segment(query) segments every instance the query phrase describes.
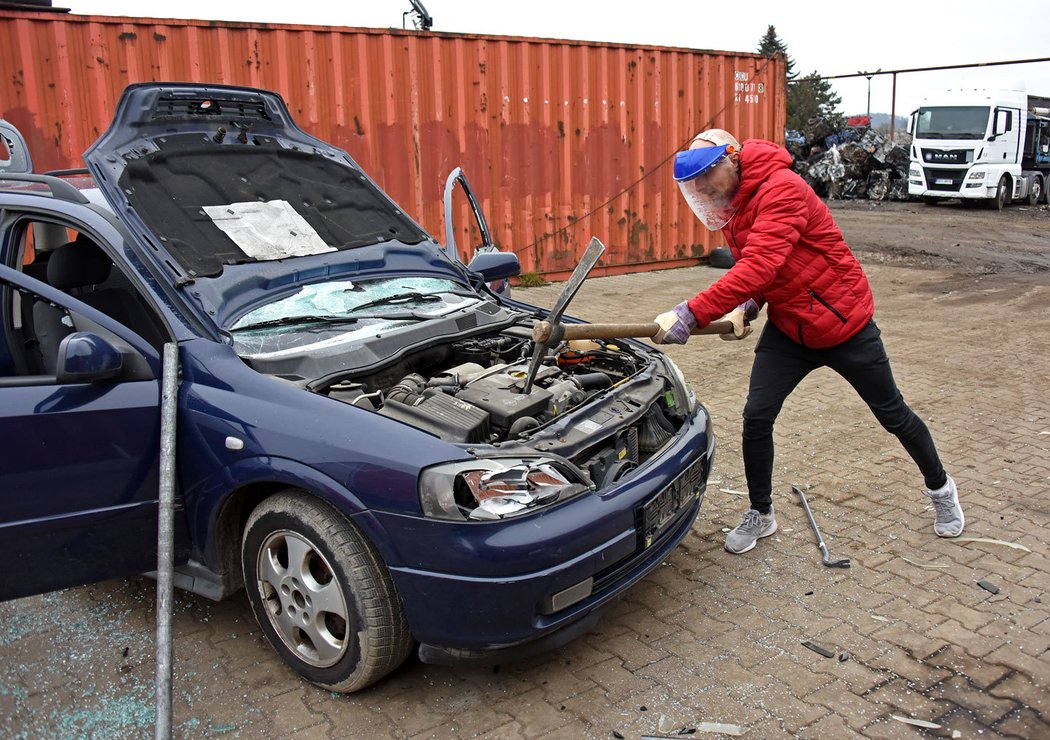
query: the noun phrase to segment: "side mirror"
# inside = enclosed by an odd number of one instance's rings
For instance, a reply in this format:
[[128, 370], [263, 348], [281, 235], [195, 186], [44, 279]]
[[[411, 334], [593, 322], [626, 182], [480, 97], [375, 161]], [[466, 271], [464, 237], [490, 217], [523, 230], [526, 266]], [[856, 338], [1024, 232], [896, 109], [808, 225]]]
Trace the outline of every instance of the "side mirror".
[[0, 173], [31, 173], [33, 169], [31, 158], [25, 141], [21, 134], [15, 126], [0, 118]]
[[59, 345], [56, 379], [59, 384], [89, 383], [114, 379], [121, 375], [124, 365], [124, 356], [114, 345], [99, 335], [88, 332], [76, 332], [65, 337]]
[[468, 266], [468, 269], [472, 272], [478, 273], [488, 282], [520, 275], [520, 263], [516, 254], [497, 251], [484, 251], [477, 253]]

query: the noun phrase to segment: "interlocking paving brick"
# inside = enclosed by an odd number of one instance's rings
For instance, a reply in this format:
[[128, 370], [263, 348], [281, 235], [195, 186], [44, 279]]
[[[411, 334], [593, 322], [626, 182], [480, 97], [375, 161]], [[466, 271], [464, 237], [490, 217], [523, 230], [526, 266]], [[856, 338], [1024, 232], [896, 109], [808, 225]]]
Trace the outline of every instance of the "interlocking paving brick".
[[561, 703], [555, 704], [547, 700], [540, 688], [505, 702], [497, 703], [493, 708], [502, 713], [513, 717], [531, 732], [542, 734], [565, 726], [573, 721], [572, 715], [561, 708]]
[[[929, 621], [924, 620], [918, 625], [898, 620], [873, 633], [873, 637], [900, 647], [919, 658], [923, 658], [932, 654], [943, 647], [945, 640], [950, 641], [961, 638], [971, 642], [977, 642], [973, 634], [966, 631], [957, 623], [947, 620], [931, 629]], [[987, 646], [987, 651], [991, 650], [995, 645]]]
[[999, 723], [996, 729], [1005, 736], [1025, 738], [1040, 738], [1050, 736], [1050, 723], [1045, 712], [1041, 715], [1029, 708], [1024, 708], [1011, 715]]
[[[678, 727], [712, 720], [746, 726], [750, 737], [917, 737], [916, 730], [888, 718], [909, 712], [972, 736], [1050, 737], [1047, 702], [1050, 679], [1050, 559], [1045, 534], [1050, 524], [1050, 433], [1050, 398], [1035, 368], [1050, 355], [1050, 290], [1039, 284], [1002, 291], [945, 273], [866, 263], [876, 295], [880, 325], [903, 394], [930, 426], [948, 469], [959, 483], [970, 534], [1025, 544], [1031, 554], [1001, 546], [937, 539], [914, 465], [842, 380], [829, 371], [815, 372], [788, 401], [777, 424], [774, 495], [781, 531], [744, 556], [726, 554], [722, 529], [738, 524], [748, 499], [717, 489], [746, 490], [740, 453], [741, 414], [754, 345], [697, 337], [669, 351], [714, 416], [719, 446], [704, 508], [684, 544], [608, 613], [591, 633], [554, 652], [494, 668], [426, 666], [413, 659], [382, 683], [348, 698], [303, 683], [266, 645], [242, 597], [217, 604], [180, 592], [175, 599], [175, 729], [180, 736], [424, 737], [573, 738], [657, 734], [661, 714]], [[154, 584], [140, 577], [0, 604], [0, 736], [144, 736], [151, 732]], [[645, 320], [724, 274], [698, 268], [588, 280], [569, 312], [592, 320]], [[811, 483], [808, 496], [833, 556], [853, 559], [851, 571], [826, 570], [791, 486]], [[1002, 362], [1001, 324], [1026, 310], [1025, 341], [1010, 345], [1011, 362]], [[846, 663], [820, 657], [799, 645], [804, 638], [852, 653]], [[550, 306], [561, 285], [517, 291], [527, 301]], [[975, 585], [985, 576], [1004, 590], [995, 598]], [[949, 566], [931, 570], [906, 563], [902, 557]], [[947, 353], [963, 331], [968, 351]]]
[[849, 726], [841, 715], [835, 713], [831, 713], [809, 726], [802, 729], [797, 735], [802, 738], [812, 738], [816, 740], [822, 740], [826, 738], [846, 739], [863, 737], [860, 733], [854, 730]]
[[1018, 702], [1012, 698], [1000, 698], [992, 691], [988, 692], [978, 691], [965, 677], [955, 676], [932, 688], [929, 693], [931, 697], [946, 700], [969, 710], [974, 717], [984, 725], [992, 726], [1018, 708]]
[[1012, 645], [1002, 645], [985, 656], [985, 661], [1001, 664], [1032, 678], [1045, 686], [1050, 682], [1050, 671], [1045, 655], [1042, 659], [1029, 656]]
[[1025, 674], [1013, 672], [987, 691], [996, 698], [1007, 699], [1024, 704], [1050, 721], [1050, 688], [1046, 675], [1039, 677], [1026, 676]]

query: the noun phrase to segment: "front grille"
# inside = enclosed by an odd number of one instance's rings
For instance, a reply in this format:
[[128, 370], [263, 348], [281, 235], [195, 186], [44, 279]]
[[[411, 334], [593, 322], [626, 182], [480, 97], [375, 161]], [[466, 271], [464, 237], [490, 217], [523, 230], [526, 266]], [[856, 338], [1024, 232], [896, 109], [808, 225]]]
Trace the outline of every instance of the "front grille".
[[965, 176], [967, 170], [953, 170], [933, 168], [923, 168], [926, 180], [928, 190], [949, 191], [959, 191]]
[[262, 99], [240, 98], [235, 99], [219, 98], [188, 97], [168, 95], [159, 97], [152, 112], [153, 120], [176, 118], [201, 117], [271, 120]]
[[973, 151], [968, 149], [948, 150], [921, 149], [924, 163], [935, 164], [967, 164]]

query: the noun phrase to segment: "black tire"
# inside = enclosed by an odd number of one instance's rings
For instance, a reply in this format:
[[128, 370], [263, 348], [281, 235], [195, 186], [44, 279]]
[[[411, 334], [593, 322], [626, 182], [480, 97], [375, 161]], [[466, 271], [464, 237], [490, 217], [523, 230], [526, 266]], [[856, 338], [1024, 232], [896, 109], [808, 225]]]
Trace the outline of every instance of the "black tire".
[[1003, 175], [998, 184], [996, 195], [992, 203], [992, 207], [1001, 212], [1011, 200], [1009, 176]]
[[1043, 198], [1043, 180], [1039, 177], [1034, 177], [1031, 184], [1027, 198], [1027, 204], [1030, 206], [1037, 206]]
[[400, 666], [414, 647], [404, 612], [388, 570], [372, 546], [353, 524], [339, 512], [301, 491], [290, 489], [264, 500], [250, 515], [242, 539], [242, 568], [248, 597], [260, 627], [273, 648], [300, 676], [326, 689], [338, 692], [354, 692], [369, 686]]
[[927, 196], [923, 196], [921, 199], [924, 204], [928, 206], [935, 206], [940, 203], [940, 199], [933, 197]]
[[732, 255], [731, 251], [726, 247], [721, 247], [713, 250], [708, 257], [708, 265], [715, 268], [724, 269], [730, 268], [735, 264], [735, 260]]

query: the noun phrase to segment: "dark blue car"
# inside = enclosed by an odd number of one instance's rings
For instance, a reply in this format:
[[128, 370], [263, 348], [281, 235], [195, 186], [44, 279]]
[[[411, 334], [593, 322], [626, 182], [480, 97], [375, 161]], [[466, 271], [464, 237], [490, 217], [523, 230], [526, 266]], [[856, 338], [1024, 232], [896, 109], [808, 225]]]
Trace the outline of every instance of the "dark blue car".
[[534, 350], [532, 327], [546, 312], [492, 293], [486, 283], [510, 277], [518, 263], [511, 255], [484, 251], [467, 267], [397, 207], [347, 155], [299, 130], [278, 95], [254, 89], [146, 83], [127, 88], [109, 130], [84, 155], [90, 173], [44, 176], [0, 172], [0, 557], [0, 597], [7, 599], [156, 568], [161, 347], [177, 342], [181, 367], [177, 438], [176, 585], [216, 600], [245, 589], [263, 632], [282, 657], [306, 679], [335, 691], [359, 690], [395, 669], [415, 647], [425, 662], [501, 661], [562, 644], [589, 629], [606, 607], [664, 559], [690, 529], [702, 501], [714, 446], [708, 415], [671, 360], [646, 345], [626, 340], [555, 344], [541, 353], [534, 383], [523, 383]]

